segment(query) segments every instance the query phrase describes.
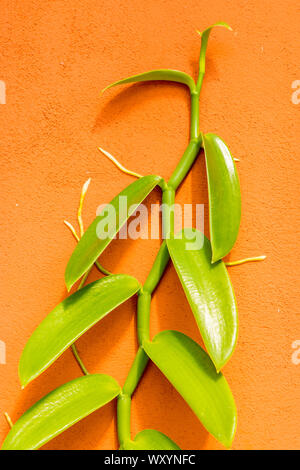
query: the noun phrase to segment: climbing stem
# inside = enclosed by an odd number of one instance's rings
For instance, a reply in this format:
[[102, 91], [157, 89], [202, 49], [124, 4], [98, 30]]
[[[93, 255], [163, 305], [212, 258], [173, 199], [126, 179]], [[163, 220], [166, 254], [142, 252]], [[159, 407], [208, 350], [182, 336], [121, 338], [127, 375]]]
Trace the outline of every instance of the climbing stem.
[[[138, 294], [137, 313], [137, 332], [139, 345], [139, 349], [129, 372], [122, 391], [118, 399], [118, 411], [117, 415], [118, 421], [117, 429], [120, 448], [131, 439], [130, 424], [131, 397], [136, 388], [149, 360], [143, 349], [143, 344], [150, 339], [150, 312], [152, 295], [159, 283], [164, 273], [169, 260], [169, 255], [166, 243], [167, 242], [163, 241], [155, 260], [144, 285], [140, 290]], [[199, 97], [202, 85], [204, 74], [202, 60], [196, 87], [191, 90], [190, 133], [190, 141], [182, 157], [171, 176], [168, 183], [161, 185], [163, 206], [162, 213], [163, 238], [174, 236], [174, 206], [176, 190], [182, 182], [190, 170], [201, 148], [202, 138], [199, 132]]]
[[168, 239], [174, 235], [174, 228], [175, 216], [174, 212], [175, 206], [175, 191], [172, 187], [168, 187], [163, 191], [162, 198], [162, 220], [163, 238]]
[[123, 394], [131, 397], [143, 373], [148, 361], [148, 357], [144, 351], [140, 346], [139, 348], [132, 365], [123, 387]]
[[149, 328], [150, 320], [150, 312], [151, 298], [151, 294], [142, 288], [138, 296], [137, 315], [137, 329], [138, 341], [140, 345], [141, 345], [150, 338]]
[[172, 174], [168, 183], [168, 186], [173, 188], [175, 191], [181, 183], [189, 171], [197, 156], [200, 150], [202, 140], [201, 136], [194, 139], [191, 139], [183, 155], [176, 168]]
[[[152, 294], [159, 283], [163, 275], [169, 260], [169, 255], [166, 243], [167, 242], [163, 241], [155, 260], [144, 285], [139, 292], [138, 296], [137, 313], [137, 330], [138, 340], [140, 347], [129, 372], [122, 391], [118, 399], [117, 410], [118, 408], [117, 417], [118, 421], [117, 428], [119, 442], [121, 448], [131, 439], [130, 424], [131, 397], [135, 390], [144, 371], [149, 360], [143, 349], [143, 342], [150, 340], [150, 318], [151, 298]], [[167, 185], [163, 186], [162, 197], [163, 206], [162, 215], [163, 233], [164, 237], [174, 235], [174, 206], [176, 190], [188, 173], [198, 154], [201, 146], [201, 138], [197, 137], [190, 140], [186, 150], [171, 177]], [[196, 115], [191, 112], [191, 116], [198, 124], [199, 120], [199, 108], [197, 108]]]
[[204, 77], [204, 73], [206, 72], [203, 71], [199, 71], [198, 79], [196, 87], [196, 89], [199, 95], [201, 90]]
[[130, 440], [131, 436], [130, 435], [130, 425], [131, 403], [131, 397], [121, 392], [118, 398], [117, 407], [117, 428], [118, 436], [120, 447], [123, 447], [126, 442]]
[[145, 282], [143, 289], [147, 291], [150, 294], [152, 294], [159, 282], [163, 274], [169, 260], [169, 254], [167, 246], [165, 240], [161, 245], [152, 267]]
[[197, 139], [199, 134], [199, 96], [200, 90], [198, 91], [192, 91], [191, 94], [191, 110], [190, 129], [190, 139]]

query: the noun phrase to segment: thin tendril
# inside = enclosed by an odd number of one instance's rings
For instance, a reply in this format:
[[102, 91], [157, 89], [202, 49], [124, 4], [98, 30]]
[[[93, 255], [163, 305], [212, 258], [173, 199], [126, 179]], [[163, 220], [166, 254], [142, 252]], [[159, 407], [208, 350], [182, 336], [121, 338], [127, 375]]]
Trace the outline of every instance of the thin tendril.
[[133, 176], [137, 178], [141, 178], [143, 176], [126, 168], [114, 157], [111, 154], [100, 147], [98, 147], [98, 150], [101, 152], [110, 160], [123, 172], [126, 174]]
[[4, 415], [7, 422], [10, 428], [14, 427], [13, 426], [13, 423], [8, 413], [6, 412], [4, 412]]
[[[84, 200], [91, 180], [91, 178], [89, 178], [84, 184], [82, 188], [77, 216], [78, 216], [78, 221], [80, 229], [80, 236], [82, 237], [84, 233], [84, 229], [82, 217], [82, 212]], [[101, 273], [105, 275], [109, 275], [112, 274], [111, 272], [106, 269], [97, 261], [96, 260], [95, 264], [98, 269]], [[71, 230], [78, 242], [79, 238], [74, 228], [67, 223], [67, 224]]]
[[80, 236], [82, 237], [84, 233], [84, 230], [82, 216], [82, 211], [83, 205], [87, 190], [89, 186], [91, 179], [90, 177], [84, 184], [81, 192], [79, 205], [77, 214], [78, 222], [80, 230]]
[[92, 269], [92, 267], [88, 269], [88, 270], [83, 276], [77, 289], [78, 290], [80, 290], [84, 285], [86, 280]]
[[[86, 193], [91, 180], [90, 177], [84, 184], [82, 188], [77, 216], [80, 230], [80, 238], [76, 231], [76, 230], [70, 222], [64, 220], [64, 224], [68, 227], [78, 243], [84, 233], [84, 229], [82, 217], [82, 213], [83, 205]], [[84, 375], [89, 375], [88, 371], [79, 355], [75, 342], [71, 347], [72, 352], [76, 360]], [[92, 266], [83, 276], [77, 289], [77, 291], [81, 289], [84, 285], [88, 277], [88, 276], [92, 269]], [[104, 268], [96, 260], [95, 264], [101, 273], [107, 275], [112, 274]]]
[[81, 358], [80, 357], [76, 346], [75, 343], [71, 345], [71, 349], [74, 356], [84, 375], [90, 375], [90, 374], [84, 364]]
[[80, 239], [77, 233], [76, 232], [76, 231], [72, 224], [65, 220], [63, 221], [65, 225], [69, 228], [77, 242], [79, 242], [79, 238]]
[[108, 270], [101, 265], [98, 261], [94, 261], [96, 262], [94, 263], [98, 270], [103, 274], [107, 276], [110, 275], [114, 274]]
[[243, 264], [249, 262], [262, 261], [266, 259], [266, 256], [264, 255], [261, 256], [248, 258], [247, 258], [235, 261], [227, 262], [225, 262], [225, 265], [230, 267], [231, 266], [235, 266]]

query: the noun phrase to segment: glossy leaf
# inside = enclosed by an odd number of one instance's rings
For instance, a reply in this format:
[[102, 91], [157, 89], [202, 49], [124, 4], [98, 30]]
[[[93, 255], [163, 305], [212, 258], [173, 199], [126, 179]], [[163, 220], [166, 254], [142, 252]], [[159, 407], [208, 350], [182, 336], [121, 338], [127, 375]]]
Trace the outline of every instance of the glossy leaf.
[[234, 161], [226, 144], [215, 134], [210, 133], [203, 136], [203, 142], [205, 154], [207, 173], [209, 197], [209, 209], [210, 235], [212, 246], [212, 263], [226, 256], [232, 248], [237, 238], [240, 224], [241, 212], [241, 197], [239, 181]]
[[102, 374], [96, 374], [78, 378], [59, 387], [44, 397], [23, 414], [19, 420], [13, 426], [3, 443], [2, 450], [36, 450], [74, 424], [111, 401], [119, 394], [121, 390], [118, 384], [112, 377]]
[[221, 27], [225, 27], [227, 29], [232, 30], [232, 29], [227, 23], [223, 22], [217, 22], [204, 30], [203, 32], [198, 31], [198, 33], [201, 37], [201, 47], [199, 63], [199, 69], [200, 73], [205, 73], [205, 58], [207, 47], [209, 36], [212, 29], [217, 26]]
[[180, 447], [166, 435], [158, 431], [150, 429], [146, 429], [138, 433], [135, 437], [133, 441], [129, 441], [123, 446], [121, 450], [180, 450]]
[[[194, 229], [185, 229], [173, 239], [167, 240], [167, 245], [174, 265], [194, 315], [208, 352], [217, 369], [220, 370], [229, 359], [233, 352], [237, 338], [238, 323], [237, 310], [233, 289], [223, 260], [211, 265], [211, 246], [209, 240]], [[191, 246], [191, 241], [194, 235], [204, 237], [202, 248]]]
[[26, 385], [40, 374], [47, 368], [72, 344], [85, 332], [106, 315], [133, 295], [138, 291], [140, 287], [139, 283], [135, 278], [125, 275], [111, 275], [90, 284], [76, 292], [59, 304], [41, 323], [32, 334], [25, 347], [22, 354], [19, 365], [19, 375], [22, 386]]
[[146, 341], [143, 346], [147, 354], [182, 396], [208, 431], [219, 441], [227, 447], [231, 446], [235, 434], [237, 417], [236, 409], [233, 397], [225, 377], [221, 373], [217, 373], [213, 364], [206, 352], [193, 340], [180, 332], [167, 330], [160, 333], [151, 341]]
[[175, 70], [165, 69], [160, 69], [139, 74], [117, 81], [111, 84], [104, 88], [103, 92], [110, 88], [123, 84], [157, 80], [164, 81], [169, 81], [181, 83], [187, 85], [191, 91], [195, 88], [195, 84], [192, 78], [187, 74], [183, 72]]
[[[131, 184], [115, 197], [92, 222], [77, 245], [67, 265], [65, 273], [65, 280], [68, 291], [73, 285], [93, 264], [112, 240], [136, 209], [135, 205], [139, 205], [148, 195], [154, 188], [162, 182], [162, 178], [154, 175], [148, 175], [137, 180]], [[101, 227], [105, 222], [105, 228]]]

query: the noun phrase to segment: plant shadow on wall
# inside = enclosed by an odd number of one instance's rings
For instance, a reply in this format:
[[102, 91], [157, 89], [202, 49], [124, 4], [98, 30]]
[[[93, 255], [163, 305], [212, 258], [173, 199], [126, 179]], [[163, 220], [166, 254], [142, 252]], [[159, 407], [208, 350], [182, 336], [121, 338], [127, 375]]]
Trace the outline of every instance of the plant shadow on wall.
[[[103, 105], [99, 104], [99, 111], [94, 126], [93, 131], [95, 132], [101, 128], [109, 125], [113, 126], [119, 120], [128, 118], [132, 112], [136, 112], [140, 109], [144, 112], [147, 105], [149, 105], [154, 101], [160, 102], [166, 91], [166, 89], [180, 91], [184, 94], [186, 101], [185, 105], [188, 113], [188, 98], [189, 94], [185, 87], [177, 83], [167, 82], [164, 85], [164, 91], [162, 94], [161, 81], [156, 82], [141, 82], [132, 84], [129, 88], [118, 90], [118, 92]], [[187, 119], [187, 117], [182, 109], [183, 119]], [[142, 97], [142, 99], [137, 98]]]
[[[26, 411], [12, 427], [3, 444], [2, 449], [37, 449], [94, 412], [117, 399], [117, 431], [120, 450], [172, 450], [179, 449], [170, 427], [170, 438], [159, 429], [138, 429], [133, 433], [131, 410], [132, 397], [141, 380], [148, 380], [142, 377], [149, 360], [156, 365], [155, 375], [163, 374], [182, 397], [208, 432], [227, 448], [231, 447], [236, 430], [237, 414], [235, 403], [229, 386], [221, 371], [232, 355], [236, 344], [238, 325], [236, 300], [223, 258], [231, 251], [238, 234], [241, 211], [240, 188], [234, 160], [222, 139], [213, 133], [203, 134], [199, 131], [199, 98], [205, 72], [205, 59], [208, 39], [213, 26], [221, 26], [230, 29], [225, 23], [217, 23], [200, 33], [201, 41], [198, 78], [196, 83], [187, 73], [166, 69], [148, 72], [118, 81], [107, 87], [136, 82], [162, 80], [184, 84], [190, 92], [190, 138], [187, 148], [168, 182], [158, 175], [141, 176], [126, 169], [105, 151], [100, 150], [123, 171], [137, 179], [117, 195], [84, 231], [82, 216], [82, 207], [90, 180], [83, 185], [78, 213], [79, 233], [68, 221], [64, 221], [78, 242], [66, 267], [65, 280], [68, 292], [76, 285], [76, 290], [53, 310], [35, 330], [24, 348], [19, 365], [19, 376], [23, 388], [38, 377], [70, 347], [83, 375], [54, 389]], [[162, 192], [163, 241], [146, 280], [142, 286], [133, 275], [112, 273], [101, 264], [103, 257], [99, 258], [136, 209], [157, 186]], [[127, 301], [137, 296], [137, 329], [138, 350], [122, 388], [113, 376], [105, 374], [92, 374], [80, 355], [75, 342], [94, 325]], [[194, 340], [183, 332], [174, 330], [159, 331], [154, 337], [150, 336], [151, 298], [161, 281], [170, 258], [190, 306], [190, 319], [199, 329], [205, 348], [200, 347], [197, 334]], [[176, 233], [173, 211], [176, 191], [190, 171], [202, 147], [204, 151], [208, 184], [210, 240], [194, 228], [186, 228]], [[94, 265], [100, 274], [100, 279], [85, 285]], [[126, 209], [120, 209], [120, 201], [126, 199]], [[201, 427], [199, 445], [204, 435]], [[175, 411], [172, 419], [178, 417]], [[244, 259], [233, 264], [241, 264]]]

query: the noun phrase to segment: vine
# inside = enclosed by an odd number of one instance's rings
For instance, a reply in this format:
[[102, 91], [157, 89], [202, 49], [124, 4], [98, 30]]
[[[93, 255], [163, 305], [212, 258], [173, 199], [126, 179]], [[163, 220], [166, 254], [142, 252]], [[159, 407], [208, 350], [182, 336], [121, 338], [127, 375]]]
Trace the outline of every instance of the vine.
[[[221, 371], [232, 355], [237, 339], [238, 322], [236, 301], [226, 267], [238, 265], [246, 262], [264, 260], [263, 256], [224, 263], [223, 259], [231, 250], [237, 238], [240, 222], [241, 208], [240, 187], [234, 160], [222, 139], [214, 134], [202, 134], [199, 129], [199, 99], [205, 73], [205, 57], [209, 35], [213, 26], [221, 26], [230, 29], [226, 23], [217, 23], [202, 32], [197, 83], [186, 73], [167, 69], [157, 70], [133, 76], [109, 85], [103, 91], [117, 85], [142, 81], [159, 80], [178, 82], [188, 87], [190, 94], [190, 138], [185, 151], [168, 182], [156, 175], [143, 176], [127, 169], [114, 157], [103, 149], [99, 148], [121, 171], [137, 179], [112, 200], [85, 231], [82, 216], [83, 205], [90, 179], [83, 185], [77, 215], [79, 235], [69, 221], [64, 221], [78, 243], [67, 265], [65, 279], [68, 290], [80, 279], [78, 289], [55, 308], [36, 329], [25, 346], [19, 365], [19, 376], [23, 387], [43, 373], [69, 346], [84, 375], [51, 392], [30, 408], [14, 425], [6, 412], [5, 416], [11, 428], [1, 449], [37, 449], [75, 423], [117, 397], [117, 429], [120, 449], [179, 449], [178, 445], [169, 437], [156, 430], [143, 430], [133, 437], [131, 431], [131, 400], [150, 359], [155, 364], [179, 392], [208, 431], [226, 447], [230, 447], [235, 436], [237, 415], [234, 399], [227, 382]], [[122, 389], [113, 377], [103, 374], [91, 374], [83, 363], [74, 342], [99, 320], [137, 293], [137, 335], [139, 347]], [[134, 277], [123, 274], [113, 274], [99, 263], [98, 258], [133, 213], [135, 207], [141, 203], [156, 186], [161, 187], [163, 208], [162, 213], [163, 241], [143, 287]], [[163, 276], [170, 257], [173, 263], [204, 341], [206, 351], [190, 338], [180, 332], [167, 330], [150, 339], [150, 314], [152, 297]], [[176, 191], [189, 172], [202, 147], [205, 155], [209, 197], [210, 241], [195, 229], [185, 229], [175, 234], [174, 209]], [[85, 281], [94, 265], [105, 277], [86, 286]], [[119, 203], [124, 196], [128, 202], [127, 210], [121, 210]], [[190, 240], [196, 240], [197, 244], [190, 248]]]

